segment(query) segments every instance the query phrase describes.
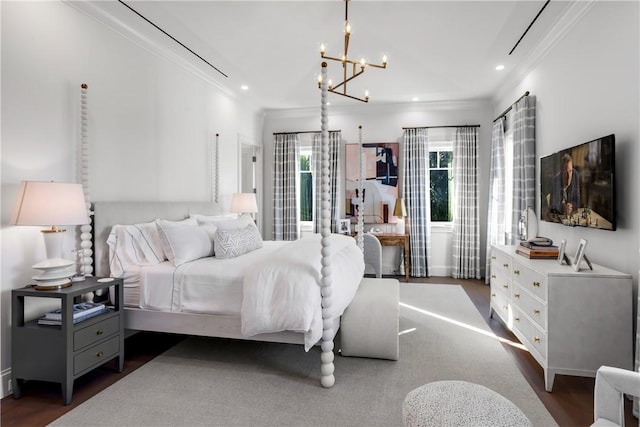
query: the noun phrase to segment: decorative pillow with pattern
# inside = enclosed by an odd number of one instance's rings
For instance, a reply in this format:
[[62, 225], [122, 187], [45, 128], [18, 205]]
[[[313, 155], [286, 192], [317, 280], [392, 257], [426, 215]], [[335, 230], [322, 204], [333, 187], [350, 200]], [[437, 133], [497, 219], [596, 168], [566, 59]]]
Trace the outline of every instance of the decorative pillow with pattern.
[[214, 236], [215, 257], [223, 259], [233, 258], [260, 248], [264, 245], [260, 234], [255, 224], [252, 223], [241, 229], [231, 229], [227, 230], [218, 228]]

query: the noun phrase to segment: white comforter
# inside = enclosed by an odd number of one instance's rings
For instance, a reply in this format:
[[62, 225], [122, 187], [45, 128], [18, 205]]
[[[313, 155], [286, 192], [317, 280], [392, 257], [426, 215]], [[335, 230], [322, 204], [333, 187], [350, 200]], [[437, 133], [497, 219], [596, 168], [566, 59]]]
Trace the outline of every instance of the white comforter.
[[[296, 331], [305, 333], [305, 351], [309, 349], [322, 338], [323, 326], [321, 299], [321, 247], [319, 234], [288, 243], [274, 252], [266, 259], [252, 267], [247, 273], [243, 281], [242, 321], [242, 335], [249, 336], [264, 333], [287, 331]], [[364, 262], [362, 253], [352, 237], [334, 234], [329, 237], [331, 266], [332, 292], [329, 305], [326, 309], [326, 317], [333, 319], [341, 315], [354, 297], [364, 272]]]

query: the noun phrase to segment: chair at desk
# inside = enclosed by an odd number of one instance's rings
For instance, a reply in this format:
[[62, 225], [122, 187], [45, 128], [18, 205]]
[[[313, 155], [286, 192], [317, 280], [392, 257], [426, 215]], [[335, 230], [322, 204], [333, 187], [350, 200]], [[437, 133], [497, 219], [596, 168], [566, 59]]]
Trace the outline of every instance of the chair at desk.
[[363, 234], [364, 258], [365, 266], [369, 265], [374, 269], [376, 278], [382, 278], [382, 247], [380, 242], [375, 235], [368, 233]]

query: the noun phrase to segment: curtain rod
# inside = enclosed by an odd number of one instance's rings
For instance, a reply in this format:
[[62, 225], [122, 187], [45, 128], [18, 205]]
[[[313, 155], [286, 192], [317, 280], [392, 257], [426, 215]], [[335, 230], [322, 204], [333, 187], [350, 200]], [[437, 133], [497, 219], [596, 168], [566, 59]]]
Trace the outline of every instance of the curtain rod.
[[510, 106], [500, 115], [493, 120], [493, 122], [495, 122], [506, 115], [513, 107], [515, 104], [525, 97], [528, 96], [530, 92], [528, 91], [527, 91]]
[[480, 124], [477, 124], [473, 125], [457, 125], [437, 126], [433, 126], [413, 127], [405, 127], [401, 128], [404, 130], [413, 129], [422, 129], [443, 128], [449, 128], [470, 127], [474, 128], [478, 127], [482, 127], [481, 126]]
[[[282, 132], [274, 132], [273, 135], [295, 134], [317, 133], [321, 133], [320, 129], [316, 131], [302, 131]], [[329, 130], [330, 134], [332, 132], [340, 132], [340, 130]]]

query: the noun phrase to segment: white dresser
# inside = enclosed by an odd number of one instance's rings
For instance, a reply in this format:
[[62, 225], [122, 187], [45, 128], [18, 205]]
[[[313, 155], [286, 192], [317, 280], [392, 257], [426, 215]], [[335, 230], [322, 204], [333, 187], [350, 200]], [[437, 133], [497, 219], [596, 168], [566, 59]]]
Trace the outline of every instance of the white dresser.
[[596, 370], [603, 364], [632, 370], [633, 321], [632, 312], [632, 275], [622, 273], [594, 264], [590, 271], [584, 262], [583, 268], [577, 272], [571, 267], [551, 259], [529, 259], [515, 252], [517, 246], [493, 246], [491, 253], [491, 290], [490, 315], [497, 313], [499, 317], [512, 331], [544, 369], [546, 391], [552, 391], [555, 374], [595, 377]]

